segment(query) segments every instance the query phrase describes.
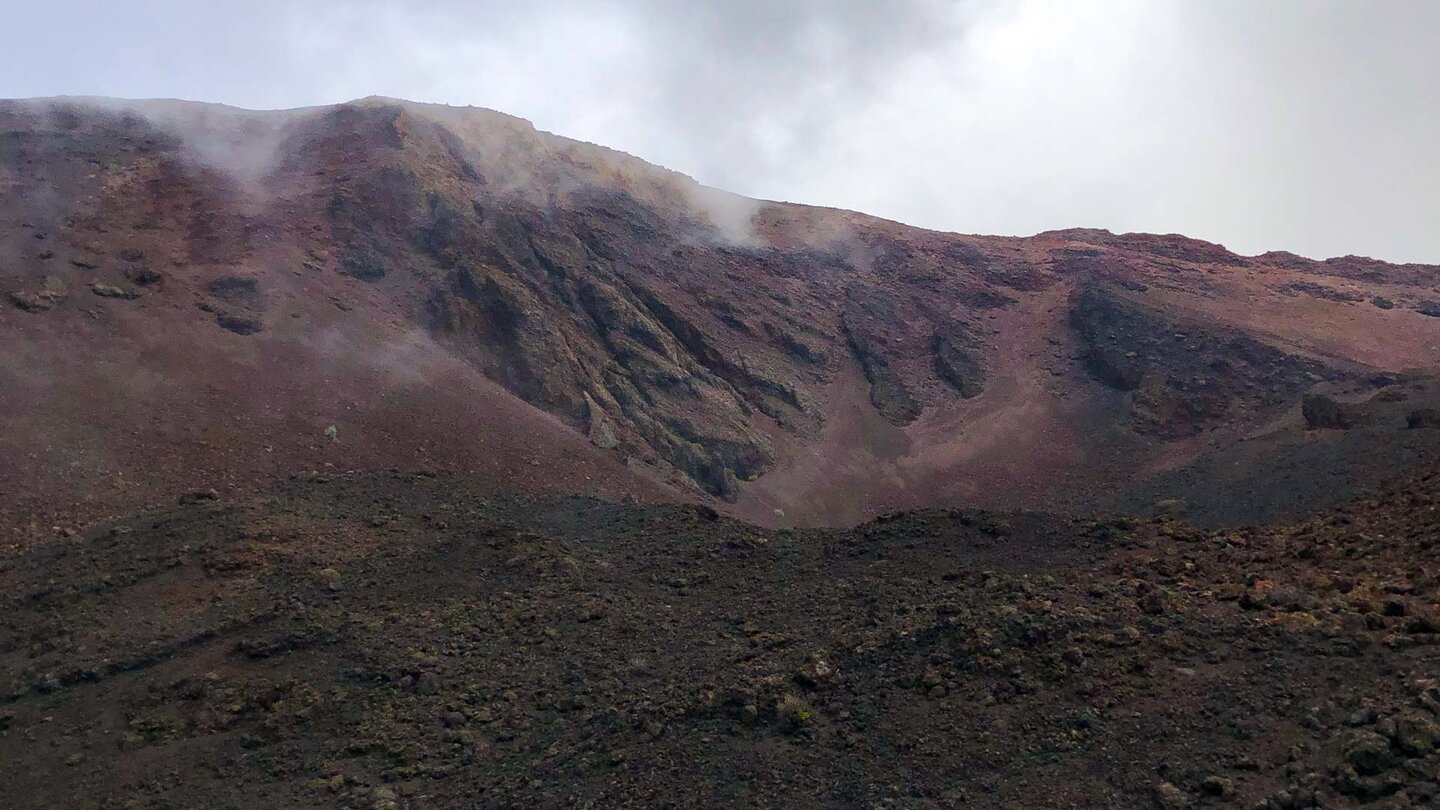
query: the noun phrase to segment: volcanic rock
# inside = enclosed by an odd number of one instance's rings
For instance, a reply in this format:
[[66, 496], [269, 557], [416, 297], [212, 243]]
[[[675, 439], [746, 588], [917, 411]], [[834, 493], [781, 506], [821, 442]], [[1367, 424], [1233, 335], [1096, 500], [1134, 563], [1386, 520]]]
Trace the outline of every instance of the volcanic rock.
[[1407, 427], [1411, 429], [1434, 428], [1440, 428], [1440, 409], [1434, 408], [1422, 408], [1410, 412], [1406, 418]]
[[1302, 413], [1308, 429], [1349, 429], [1353, 424], [1353, 419], [1344, 406], [1328, 396], [1317, 394], [1305, 396], [1302, 403]]

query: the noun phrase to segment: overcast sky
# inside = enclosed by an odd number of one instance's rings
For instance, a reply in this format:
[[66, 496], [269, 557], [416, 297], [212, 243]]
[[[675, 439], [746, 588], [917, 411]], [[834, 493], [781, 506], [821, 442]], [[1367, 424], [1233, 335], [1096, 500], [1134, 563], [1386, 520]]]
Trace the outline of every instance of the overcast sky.
[[1071, 226], [1186, 233], [1250, 254], [1281, 248], [1316, 257], [1355, 253], [1389, 259], [1440, 263], [1440, 3], [1435, 0], [789, 0], [554, 0], [520, 4], [511, 0], [252, 0], [248, 2], [0, 0], [0, 17], [9, 35], [0, 51], [0, 97], [76, 94], [199, 99], [260, 109], [323, 104], [375, 94], [494, 108], [530, 119], [543, 129], [619, 148], [722, 188], [758, 197], [852, 208], [928, 227], [971, 233], [1025, 234]]

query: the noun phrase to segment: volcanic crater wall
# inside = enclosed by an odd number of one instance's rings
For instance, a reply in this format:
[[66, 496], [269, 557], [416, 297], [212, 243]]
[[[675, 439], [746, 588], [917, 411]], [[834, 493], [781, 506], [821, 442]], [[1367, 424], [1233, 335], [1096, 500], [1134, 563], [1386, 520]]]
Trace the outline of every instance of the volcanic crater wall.
[[[859, 493], [896, 486], [963, 496], [985, 498], [996, 469], [1051, 490], [1046, 473], [1060, 459], [1077, 464], [1071, 486], [1078, 490], [1123, 473], [1097, 469], [1092, 437], [1118, 435], [1142, 463], [1178, 440], [1233, 436], [1294, 406], [1311, 387], [1361, 384], [1376, 374], [1435, 363], [1440, 321], [1426, 315], [1440, 291], [1436, 269], [1349, 257], [1319, 263], [1282, 253], [1247, 258], [1186, 237], [1071, 230], [1015, 239], [930, 232], [850, 212], [748, 200], [714, 191], [624, 154], [550, 135], [503, 114], [372, 99], [327, 108], [267, 114], [176, 103], [0, 102], [0, 328], [15, 351], [3, 365], [11, 411], [29, 413], [26, 429], [7, 433], [3, 480], [22, 483], [85, 468], [84, 487], [115, 474], [125, 458], [183, 451], [239, 478], [257, 475], [259, 452], [302, 449], [305, 465], [352, 448], [344, 438], [319, 447], [307, 437], [340, 418], [331, 388], [371, 388], [353, 369], [384, 368], [393, 389], [343, 405], [385, 427], [367, 449], [396, 463], [441, 444], [484, 462], [493, 430], [531, 421], [505, 409], [504, 425], [476, 424], [477, 436], [457, 441], [453, 418], [396, 427], [385, 407], [436, 400], [462, 375], [430, 371], [455, 363], [514, 406], [544, 421], [533, 448], [583, 446], [626, 473], [731, 501], [764, 492], [778, 470], [791, 489], [759, 508], [795, 504], [844, 480]], [[68, 390], [103, 391], [121, 429], [86, 436], [41, 414]], [[184, 371], [154, 360], [156, 335], [188, 340]], [[885, 467], [860, 446], [874, 427], [907, 458]], [[526, 449], [514, 454], [540, 477], [566, 478]], [[178, 390], [199, 409], [166, 421]], [[201, 381], [213, 368], [250, 382]], [[167, 393], [154, 401], [142, 382], [154, 378]]]

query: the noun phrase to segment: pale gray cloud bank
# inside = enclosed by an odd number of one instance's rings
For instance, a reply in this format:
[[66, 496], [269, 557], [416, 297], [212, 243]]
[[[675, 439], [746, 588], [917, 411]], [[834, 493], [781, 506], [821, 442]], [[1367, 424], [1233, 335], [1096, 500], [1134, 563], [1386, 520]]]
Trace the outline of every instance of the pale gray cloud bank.
[[1186, 233], [1250, 253], [1282, 248], [1313, 256], [1359, 253], [1395, 260], [1440, 262], [1440, 3], [1429, 0], [876, 0], [690, 0], [554, 0], [529, 4], [467, 0], [255, 0], [248, 3], [0, 1], [11, 41], [0, 52], [0, 97], [76, 94], [186, 98], [265, 108], [322, 104], [375, 94], [495, 108], [530, 119], [543, 129], [623, 149], [713, 185], [749, 195], [858, 209], [928, 227], [966, 232], [1018, 234], [1071, 226]]

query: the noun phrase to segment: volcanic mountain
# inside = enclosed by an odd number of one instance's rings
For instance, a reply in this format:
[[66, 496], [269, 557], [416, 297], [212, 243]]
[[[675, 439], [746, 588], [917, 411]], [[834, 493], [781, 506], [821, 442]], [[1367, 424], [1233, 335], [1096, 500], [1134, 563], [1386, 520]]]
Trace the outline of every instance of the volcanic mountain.
[[849, 212], [738, 198], [608, 149], [549, 135], [502, 113], [375, 99], [301, 111], [255, 112], [182, 102], [54, 99], [0, 103], [0, 742], [0, 805], [26, 808], [299, 807], [1018, 807], [1437, 807], [1440, 769], [1440, 269], [1353, 257], [1316, 261], [1281, 252], [1247, 258], [1193, 238], [1071, 230], [1024, 238], [941, 234]]
[[1436, 453], [1433, 408], [1440, 391], [1427, 376], [1440, 361], [1440, 268], [1349, 257], [1317, 261], [1282, 252], [1249, 257], [1189, 238], [1072, 229], [1022, 238], [936, 233], [852, 212], [739, 198], [609, 149], [556, 136], [498, 112], [373, 98], [329, 107], [264, 113], [187, 102], [60, 99], [0, 102], [0, 520], [22, 542], [197, 490], [252, 491], [288, 475], [396, 468], [442, 472], [491, 490], [702, 502], [766, 526], [851, 525], [889, 509], [935, 506], [1135, 509], [1184, 498], [1196, 520], [1215, 525], [1294, 517]]

